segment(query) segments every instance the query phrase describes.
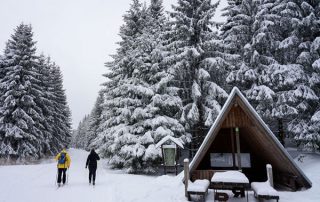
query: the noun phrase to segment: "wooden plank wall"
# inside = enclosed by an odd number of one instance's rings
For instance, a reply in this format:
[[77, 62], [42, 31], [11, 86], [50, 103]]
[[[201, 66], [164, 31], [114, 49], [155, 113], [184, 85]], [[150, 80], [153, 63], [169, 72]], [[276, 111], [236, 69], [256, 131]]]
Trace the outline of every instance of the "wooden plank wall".
[[233, 106], [230, 111], [228, 115], [224, 121], [222, 125], [222, 128], [229, 128], [242, 127], [251, 126], [252, 124], [250, 119], [249, 118], [239, 105], [237, 106]]
[[197, 179], [208, 179], [210, 181], [212, 177], [215, 172], [223, 172], [227, 170], [196, 170], [191, 173], [191, 181], [193, 181]]

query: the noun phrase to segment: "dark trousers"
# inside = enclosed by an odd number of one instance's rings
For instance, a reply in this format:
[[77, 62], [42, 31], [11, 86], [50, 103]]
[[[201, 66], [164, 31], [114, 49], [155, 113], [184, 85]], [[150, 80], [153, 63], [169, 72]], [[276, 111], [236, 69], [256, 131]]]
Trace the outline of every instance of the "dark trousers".
[[89, 168], [89, 182], [90, 184], [93, 179], [93, 183], [95, 183], [96, 173], [96, 168]]
[[68, 169], [64, 168], [58, 168], [58, 177], [57, 182], [58, 184], [61, 183], [61, 175], [62, 177], [62, 181], [64, 185], [66, 181], [66, 170]]

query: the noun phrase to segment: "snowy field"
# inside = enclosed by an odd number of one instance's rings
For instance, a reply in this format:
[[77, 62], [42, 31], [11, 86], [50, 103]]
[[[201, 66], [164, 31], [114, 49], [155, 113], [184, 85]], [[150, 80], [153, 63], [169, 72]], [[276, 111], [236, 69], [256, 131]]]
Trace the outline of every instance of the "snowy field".
[[[184, 195], [184, 188], [180, 177], [168, 176], [155, 177], [125, 174], [120, 171], [116, 171], [107, 169], [107, 165], [105, 161], [100, 161], [97, 173], [96, 187], [89, 186], [87, 176], [88, 172], [85, 168], [85, 163], [88, 153], [80, 150], [71, 149], [70, 154], [72, 159], [71, 166], [69, 173], [69, 184], [58, 189], [55, 184], [56, 170], [56, 163], [52, 161], [37, 165], [5, 166], [0, 166], [0, 202], [59, 202], [63, 201], [74, 202], [170, 202], [187, 201]], [[298, 162], [299, 164], [313, 183], [313, 187], [307, 191], [293, 192], [280, 192], [280, 201], [297, 202], [316, 202], [320, 201], [320, 156], [314, 155], [307, 155], [304, 159], [304, 163]], [[210, 190], [206, 201], [214, 202], [212, 190]], [[249, 201], [255, 201], [252, 192], [249, 192]], [[244, 199], [235, 199], [231, 197], [231, 201], [247, 201]]]

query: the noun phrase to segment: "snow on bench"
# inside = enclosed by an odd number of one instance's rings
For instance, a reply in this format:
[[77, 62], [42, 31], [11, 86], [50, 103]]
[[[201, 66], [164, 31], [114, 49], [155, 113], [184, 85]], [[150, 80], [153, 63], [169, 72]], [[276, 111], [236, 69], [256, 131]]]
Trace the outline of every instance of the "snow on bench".
[[[235, 197], [238, 197], [240, 194], [242, 198], [243, 197], [245, 196], [245, 191], [250, 186], [248, 178], [242, 172], [235, 170], [230, 170], [232, 171], [216, 172], [215, 172], [211, 179], [212, 187], [214, 190], [223, 189], [229, 189], [233, 192]], [[217, 193], [216, 198], [220, 198], [221, 193]], [[228, 199], [227, 197], [223, 197], [226, 202]]]
[[206, 194], [208, 193], [208, 189], [210, 184], [209, 180], [203, 179], [205, 180], [196, 180], [192, 183], [191, 181], [188, 185], [187, 191], [188, 193], [188, 200], [191, 201], [191, 194], [196, 195], [201, 195], [204, 202]]
[[187, 189], [188, 193], [189, 191], [192, 192], [206, 192], [208, 190], [209, 184], [210, 186], [209, 180], [197, 180], [194, 182], [189, 184]]
[[242, 173], [238, 171], [227, 171], [223, 172], [216, 172], [213, 176], [211, 180], [211, 182], [215, 182], [232, 183], [249, 183], [249, 181], [247, 177]]
[[251, 183], [251, 187], [255, 194], [258, 198], [269, 199], [276, 199], [278, 202], [279, 198], [279, 193], [270, 185], [269, 181], [265, 181], [267, 182], [253, 182]]

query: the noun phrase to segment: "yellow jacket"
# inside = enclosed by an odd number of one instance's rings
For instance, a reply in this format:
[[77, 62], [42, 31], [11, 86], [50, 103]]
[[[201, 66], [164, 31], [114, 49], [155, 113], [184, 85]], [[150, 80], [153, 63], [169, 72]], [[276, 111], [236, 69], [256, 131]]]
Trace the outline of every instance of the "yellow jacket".
[[70, 167], [71, 159], [69, 155], [64, 148], [55, 158], [56, 162], [57, 161], [59, 160], [61, 153], [65, 153], [66, 155], [66, 159], [64, 164], [59, 164], [59, 162], [58, 162], [57, 167], [60, 168], [68, 168]]

